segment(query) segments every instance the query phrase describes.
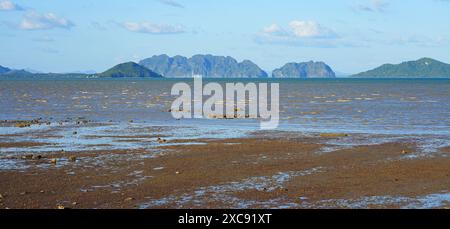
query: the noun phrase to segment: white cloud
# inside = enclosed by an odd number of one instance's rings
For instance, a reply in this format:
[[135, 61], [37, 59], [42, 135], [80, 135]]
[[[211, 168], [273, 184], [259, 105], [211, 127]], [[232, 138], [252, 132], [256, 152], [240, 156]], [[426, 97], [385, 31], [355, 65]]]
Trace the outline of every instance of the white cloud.
[[372, 1], [356, 5], [355, 9], [360, 11], [375, 12], [385, 12], [389, 5], [389, 3], [388, 3], [383, 0], [370, 0]]
[[277, 24], [273, 24], [263, 28], [257, 35], [255, 39], [256, 42], [262, 44], [283, 44], [301, 46], [331, 47], [337, 46], [339, 37], [333, 30], [319, 24], [319, 23], [312, 21], [303, 21], [295, 20], [290, 22], [288, 27], [286, 29], [282, 27]]
[[293, 21], [289, 23], [290, 28], [295, 36], [301, 38], [333, 38], [337, 36], [335, 32], [332, 31], [332, 30], [322, 26], [319, 24], [313, 21]]
[[5, 11], [9, 11], [22, 10], [24, 9], [20, 6], [16, 4], [9, 0], [1, 0], [0, 3], [0, 10]]
[[277, 24], [273, 24], [268, 26], [264, 28], [263, 28], [262, 32], [265, 34], [277, 36], [282, 36], [287, 35], [287, 32], [282, 28], [278, 25]]
[[156, 0], [159, 2], [163, 4], [168, 5], [174, 7], [181, 8], [185, 8], [184, 5], [181, 4], [173, 0]]
[[65, 18], [59, 17], [53, 13], [41, 14], [34, 12], [28, 12], [24, 17], [22, 21], [19, 25], [18, 27], [21, 29], [26, 30], [41, 30], [57, 28], [69, 29], [75, 25], [69, 20]]
[[184, 33], [185, 31], [182, 26], [177, 26], [162, 24], [156, 24], [148, 22], [144, 22], [140, 23], [136, 22], [126, 22], [122, 24], [124, 28], [130, 31], [135, 32], [141, 33], [156, 34], [169, 34]]

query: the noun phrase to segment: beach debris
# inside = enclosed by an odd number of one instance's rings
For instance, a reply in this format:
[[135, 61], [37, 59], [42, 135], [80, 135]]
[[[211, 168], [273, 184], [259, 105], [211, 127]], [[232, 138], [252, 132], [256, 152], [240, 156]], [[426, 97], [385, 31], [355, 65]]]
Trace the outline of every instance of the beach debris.
[[72, 202], [72, 206], [73, 204], [74, 206], [79, 204], [76, 202]]
[[44, 190], [40, 190], [40, 193], [45, 193], [45, 191]]
[[40, 124], [40, 120], [42, 119], [33, 119], [35, 120], [27, 121], [19, 121], [15, 123], [15, 127], [22, 128], [31, 127], [31, 125], [38, 124]]
[[78, 161], [77, 160], [77, 157], [73, 156], [70, 156], [69, 159], [69, 161], [74, 162]]
[[177, 175], [181, 174], [180, 171], [176, 171], [175, 174]]
[[405, 150], [402, 150], [401, 153], [405, 155], [405, 154], [409, 154], [409, 151]]
[[25, 155], [21, 157], [21, 159], [26, 160], [28, 160], [33, 159], [33, 155]]
[[57, 163], [57, 159], [53, 158], [54, 159], [51, 159], [50, 163], [56, 165]]
[[78, 133], [79, 132], [75, 131], [74, 130], [73, 135], [77, 135]]
[[66, 207], [60, 204], [59, 204], [55, 207], [60, 210], [64, 210], [65, 208]]
[[131, 197], [129, 197], [124, 200], [128, 202], [130, 201], [133, 201], [135, 199]]
[[34, 160], [38, 160], [42, 159], [42, 156], [40, 155], [33, 155], [32, 158]]
[[27, 195], [29, 193], [27, 192], [22, 192], [18, 194], [22, 195]]

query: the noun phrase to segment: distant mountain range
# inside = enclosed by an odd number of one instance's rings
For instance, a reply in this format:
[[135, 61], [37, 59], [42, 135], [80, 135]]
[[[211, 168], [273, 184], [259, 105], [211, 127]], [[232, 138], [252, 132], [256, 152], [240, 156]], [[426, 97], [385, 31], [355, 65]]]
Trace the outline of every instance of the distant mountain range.
[[170, 57], [166, 55], [161, 55], [155, 56], [140, 61], [139, 64], [167, 78], [186, 77], [190, 77], [194, 75], [201, 75], [207, 78], [264, 78], [268, 77], [267, 73], [255, 64], [249, 60], [245, 60], [241, 62], [236, 61], [235, 59], [231, 57], [207, 55], [195, 55], [190, 58], [179, 56]]
[[33, 75], [33, 74], [27, 71], [23, 70], [14, 70], [6, 67], [0, 66], [0, 76], [28, 76]]
[[418, 60], [405, 62], [396, 65], [392, 64], [385, 64], [377, 68], [368, 71], [353, 75], [352, 77], [363, 78], [450, 78], [450, 65], [430, 58], [423, 58]]
[[11, 70], [11, 69], [4, 67], [0, 65], [0, 74], [4, 74], [10, 72]]
[[[44, 77], [78, 78], [121, 77], [142, 77], [159, 78], [163, 77], [170, 78], [189, 77], [201, 75], [206, 78], [267, 78], [268, 74], [255, 64], [248, 60], [240, 62], [231, 57], [207, 55], [196, 55], [190, 58], [179, 56], [170, 57], [166, 55], [161, 55], [148, 58], [143, 60], [138, 63], [130, 62], [120, 64], [102, 73], [97, 74], [93, 73], [44, 73], [32, 72], [25, 70], [14, 70], [0, 65], [0, 77], [31, 77], [35, 78]], [[410, 61], [395, 65], [391, 64], [385, 64], [372, 70], [350, 76], [356, 78], [450, 78], [450, 65], [430, 58], [423, 58], [416, 61]], [[312, 62], [290, 63], [286, 64], [282, 67], [272, 71], [272, 78], [335, 78], [336, 74], [331, 67], [323, 62]]]
[[[143, 60], [138, 63], [131, 62], [123, 63], [115, 66], [102, 73], [97, 74], [75, 73], [66, 74], [50, 73], [32, 73], [25, 70], [14, 70], [4, 67], [0, 67], [0, 76], [13, 77], [77, 77], [82, 78], [91, 77], [102, 78], [107, 77], [120, 78], [124, 77], [181, 78], [196, 76], [201, 76], [205, 78], [268, 78], [268, 74], [257, 65], [250, 60], [246, 60], [239, 62], [231, 57], [207, 55], [195, 55], [189, 58], [181, 56], [170, 57], [167, 55], [158, 55]], [[334, 78], [335, 74], [329, 66], [322, 62], [315, 62], [311, 61], [303, 63], [290, 63], [278, 69], [274, 70], [272, 77], [279, 78], [310, 78], [319, 77], [323, 78], [330, 77]]]

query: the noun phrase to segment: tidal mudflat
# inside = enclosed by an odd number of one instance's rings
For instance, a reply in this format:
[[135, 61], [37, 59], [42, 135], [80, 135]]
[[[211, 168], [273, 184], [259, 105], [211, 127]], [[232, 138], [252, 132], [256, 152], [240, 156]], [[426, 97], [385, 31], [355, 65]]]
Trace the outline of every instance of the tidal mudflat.
[[174, 120], [167, 111], [173, 98], [168, 94], [172, 82], [167, 80], [65, 80], [28, 82], [19, 80], [5, 80], [0, 85], [0, 179], [0, 208], [446, 208], [450, 207], [450, 104], [450, 80], [413, 81], [383, 80], [372, 82], [367, 80], [281, 81], [280, 114], [282, 121], [279, 129], [271, 131], [258, 130], [258, 122], [250, 120]]
[[[71, 151], [51, 151], [43, 153], [1, 157], [3, 167], [0, 172], [2, 198], [0, 205], [5, 208], [228, 208], [450, 208], [449, 188], [450, 182], [450, 152], [446, 149], [440, 149], [431, 156], [413, 157], [419, 149], [413, 141], [391, 142], [372, 145], [363, 145], [323, 152], [327, 140], [317, 137], [288, 137], [289, 133], [280, 133], [275, 137], [265, 138], [257, 137], [221, 139], [196, 139], [194, 145], [187, 141], [169, 140], [161, 144], [152, 136], [132, 140], [141, 143], [147, 140], [155, 147], [130, 149]], [[19, 142], [17, 148], [29, 148]]]

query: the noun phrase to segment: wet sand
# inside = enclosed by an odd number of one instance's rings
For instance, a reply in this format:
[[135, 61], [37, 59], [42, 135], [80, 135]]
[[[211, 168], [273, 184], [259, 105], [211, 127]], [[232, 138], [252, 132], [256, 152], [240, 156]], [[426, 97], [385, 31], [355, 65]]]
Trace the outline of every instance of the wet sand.
[[44, 146], [48, 145], [47, 143], [31, 142], [0, 142], [0, 148], [16, 148], [31, 147], [40, 146]]
[[[324, 146], [320, 138], [345, 138], [345, 135], [331, 135], [306, 138], [291, 134], [278, 134], [272, 137], [256, 135], [246, 138], [221, 140], [205, 139], [195, 139], [196, 144], [190, 144], [185, 140], [177, 140], [185, 144], [172, 145], [170, 141], [152, 149], [112, 150], [69, 152], [49, 152], [39, 159], [10, 158], [30, 166], [26, 169], [10, 170], [0, 170], [0, 208], [171, 208], [446, 208], [450, 207], [450, 153], [447, 147], [435, 154], [423, 157], [409, 157], [418, 149], [414, 143], [392, 142], [373, 145], [363, 145], [327, 152], [321, 150]], [[27, 147], [25, 143], [17, 143], [16, 147]], [[1, 143], [8, 147], [13, 143]], [[52, 159], [56, 159], [56, 163], [52, 164]]]

